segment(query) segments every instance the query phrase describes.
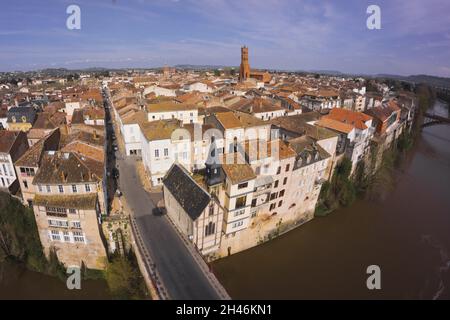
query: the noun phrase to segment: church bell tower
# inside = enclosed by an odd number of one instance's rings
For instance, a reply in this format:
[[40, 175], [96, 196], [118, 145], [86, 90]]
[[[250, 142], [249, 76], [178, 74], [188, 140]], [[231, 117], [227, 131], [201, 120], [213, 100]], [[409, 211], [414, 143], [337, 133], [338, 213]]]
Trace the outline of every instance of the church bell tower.
[[239, 77], [239, 81], [242, 82], [246, 80], [250, 77], [250, 68], [248, 58], [248, 47], [244, 46], [242, 47], [241, 48], [241, 60]]

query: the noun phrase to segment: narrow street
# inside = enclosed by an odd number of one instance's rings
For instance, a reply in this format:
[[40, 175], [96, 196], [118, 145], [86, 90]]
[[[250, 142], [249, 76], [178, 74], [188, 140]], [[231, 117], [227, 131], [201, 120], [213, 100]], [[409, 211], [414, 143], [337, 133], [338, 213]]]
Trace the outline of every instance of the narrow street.
[[[115, 159], [112, 163], [116, 163], [120, 173], [118, 187], [123, 194], [135, 220], [147, 250], [150, 254], [163, 284], [172, 300], [192, 300], [199, 299], [216, 300], [222, 297], [217, 286], [209, 277], [216, 278], [202, 267], [192, 252], [188, 248], [174, 227], [165, 215], [155, 214], [155, 205], [160, 195], [151, 196], [143, 187], [137, 173], [136, 167], [137, 163], [135, 159], [125, 157], [118, 152], [111, 151], [110, 156]], [[114, 131], [112, 125], [108, 124], [108, 132]]]

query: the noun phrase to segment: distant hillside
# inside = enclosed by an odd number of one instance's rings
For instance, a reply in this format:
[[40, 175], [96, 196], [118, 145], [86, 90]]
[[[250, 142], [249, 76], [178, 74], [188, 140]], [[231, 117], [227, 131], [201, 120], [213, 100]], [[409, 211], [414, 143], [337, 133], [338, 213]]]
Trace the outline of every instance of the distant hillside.
[[380, 78], [395, 79], [409, 82], [418, 83], [425, 83], [432, 86], [443, 88], [450, 88], [450, 78], [441, 77], [426, 75], [415, 75], [405, 76], [385, 74], [378, 74], [373, 77]]

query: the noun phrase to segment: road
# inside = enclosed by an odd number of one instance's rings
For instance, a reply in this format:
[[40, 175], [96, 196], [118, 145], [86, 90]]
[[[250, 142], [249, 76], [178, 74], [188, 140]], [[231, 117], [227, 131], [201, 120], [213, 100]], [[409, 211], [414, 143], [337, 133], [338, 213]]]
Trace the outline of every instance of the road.
[[183, 299], [193, 300], [200, 299], [219, 299], [220, 297], [192, 255], [188, 250], [178, 234], [166, 216], [153, 214], [154, 205], [150, 196], [143, 188], [137, 175], [135, 159], [118, 159], [120, 173], [119, 186], [134, 216], [145, 245], [150, 253], [158, 271], [162, 281], [172, 299], [178, 300]]
[[[165, 215], [158, 215], [153, 213], [157, 199], [152, 200], [152, 196], [144, 189], [137, 174], [135, 159], [121, 156], [113, 151], [109, 143], [108, 153], [111, 159], [108, 163], [108, 171], [117, 164], [120, 174], [118, 185], [123, 194], [135, 220], [145, 247], [150, 254], [159, 276], [171, 299], [180, 300], [218, 300], [226, 294], [214, 276], [204, 269], [196, 259], [200, 259], [198, 253], [193, 253], [184, 242], [174, 227]], [[114, 130], [112, 124], [107, 120], [108, 139], [111, 139]], [[107, 114], [106, 118], [110, 120], [110, 109], [104, 108]], [[116, 186], [115, 180], [110, 185]], [[109, 99], [105, 99], [109, 105]], [[222, 290], [222, 296], [218, 293]]]

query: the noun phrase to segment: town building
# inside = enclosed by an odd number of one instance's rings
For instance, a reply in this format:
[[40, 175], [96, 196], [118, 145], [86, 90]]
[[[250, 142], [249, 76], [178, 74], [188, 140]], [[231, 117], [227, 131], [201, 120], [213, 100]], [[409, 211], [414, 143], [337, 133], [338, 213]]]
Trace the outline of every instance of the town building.
[[33, 180], [41, 165], [42, 158], [45, 152], [50, 151], [57, 151], [59, 147], [61, 133], [59, 129], [55, 129], [45, 137], [31, 146], [15, 163], [15, 168], [17, 173], [21, 191], [23, 204], [33, 208], [33, 202], [36, 191], [33, 184]]
[[8, 130], [15, 131], [22, 131], [26, 132], [31, 129], [36, 119], [36, 111], [33, 107], [29, 106], [19, 106], [17, 107], [13, 107], [8, 110], [7, 114], [8, 114], [7, 118]]
[[358, 163], [368, 155], [370, 150], [370, 142], [374, 133], [374, 128], [372, 123], [373, 119], [372, 117], [363, 113], [356, 112], [341, 108], [336, 108], [331, 110], [329, 114], [323, 117], [315, 123], [315, 125], [329, 129], [339, 134], [338, 147], [337, 153], [345, 151], [346, 156], [352, 161], [352, 168], [351, 172], [353, 173]]
[[73, 266], [81, 267], [83, 265], [91, 269], [103, 269], [106, 265], [106, 250], [100, 232], [101, 215], [100, 203], [104, 202], [103, 195], [103, 163], [92, 159], [86, 158], [73, 152], [62, 152], [46, 151], [42, 158], [40, 167], [33, 180], [35, 188], [35, 194], [33, 202], [33, 208], [41, 242], [47, 257], [53, 249], [60, 260], [66, 267]]
[[26, 135], [23, 131], [12, 131], [0, 130], [0, 189], [15, 195], [19, 189], [19, 184], [17, 180], [17, 174], [15, 170], [14, 163], [17, 160], [27, 151], [29, 147]]
[[224, 210], [215, 196], [208, 193], [202, 185], [202, 182], [195, 181], [191, 174], [181, 165], [175, 163], [169, 170], [163, 181], [163, 191], [165, 207], [168, 215], [182, 234], [192, 241], [197, 248], [202, 254], [206, 255], [219, 249], [220, 245]]

